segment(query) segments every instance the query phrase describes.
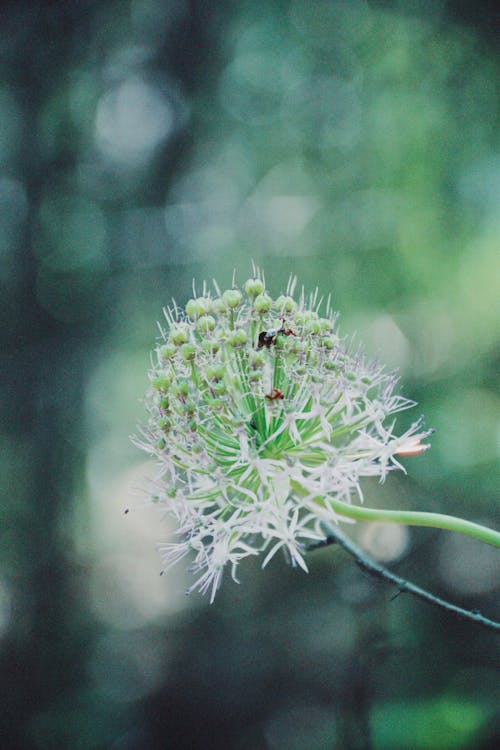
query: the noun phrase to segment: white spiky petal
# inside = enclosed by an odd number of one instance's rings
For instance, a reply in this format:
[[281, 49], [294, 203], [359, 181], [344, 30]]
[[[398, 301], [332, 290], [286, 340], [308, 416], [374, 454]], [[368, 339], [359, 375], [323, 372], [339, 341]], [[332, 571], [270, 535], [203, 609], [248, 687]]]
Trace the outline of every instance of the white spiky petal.
[[165, 312], [166, 328], [161, 327], [161, 341], [155, 351], [146, 401], [149, 419], [135, 443], [158, 459], [159, 473], [154, 499], [176, 520], [178, 540], [159, 545], [165, 568], [188, 556], [194, 559], [192, 566], [197, 577], [191, 589], [209, 592], [212, 602], [228, 563], [235, 581], [238, 562], [248, 556], [265, 552], [264, 566], [280, 548], [292, 564], [307, 569], [303, 554], [304, 544], [323, 538], [322, 521], [337, 523], [339, 518], [329, 504], [329, 498], [362, 501], [360, 478], [374, 476], [383, 481], [390, 470], [401, 467], [395, 456], [416, 455], [426, 450], [420, 419], [403, 436], [395, 436], [393, 415], [414, 404], [395, 392], [396, 378], [379, 364], [369, 362], [337, 334], [336, 319], [328, 301], [322, 318], [317, 291], [307, 297], [303, 292], [294, 300], [295, 279], [291, 278], [286, 293], [273, 301], [266, 293], [263, 276], [257, 271], [240, 292], [235, 286], [222, 294], [214, 281], [215, 296], [206, 287], [182, 309], [175, 304]]

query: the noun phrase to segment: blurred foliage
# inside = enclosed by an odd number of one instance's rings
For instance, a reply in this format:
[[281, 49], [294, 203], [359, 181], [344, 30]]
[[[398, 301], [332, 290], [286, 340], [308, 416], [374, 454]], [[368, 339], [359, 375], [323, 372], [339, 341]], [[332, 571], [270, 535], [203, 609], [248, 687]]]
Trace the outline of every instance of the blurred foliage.
[[[159, 578], [154, 542], [168, 536], [168, 526], [129, 494], [151, 470], [127, 441], [141, 415], [148, 359], [164, 304], [189, 297], [192, 278], [245, 279], [252, 259], [264, 267], [271, 292], [280, 292], [290, 275], [332, 297], [342, 316], [342, 328], [400, 372], [406, 393], [437, 429], [432, 451], [408, 463], [409, 476], [365, 488], [367, 503], [436, 509], [498, 525], [499, 138], [499, 64], [493, 40], [493, 3], [339, 0], [236, 0], [123, 0], [51, 3], [20, 0], [4, 5], [0, 46], [0, 275], [2, 313], [0, 458], [5, 495], [0, 509], [0, 745], [10, 750], [210, 748], [292, 750], [498, 747], [498, 688], [493, 637], [393, 592], [367, 578], [338, 551], [315, 552], [308, 577], [277, 563], [263, 573], [250, 563], [239, 587], [227, 581], [215, 606], [183, 594], [183, 570]], [[424, 529], [401, 537], [369, 529], [353, 529], [368, 550], [436, 593], [498, 617], [499, 558], [487, 547]]]

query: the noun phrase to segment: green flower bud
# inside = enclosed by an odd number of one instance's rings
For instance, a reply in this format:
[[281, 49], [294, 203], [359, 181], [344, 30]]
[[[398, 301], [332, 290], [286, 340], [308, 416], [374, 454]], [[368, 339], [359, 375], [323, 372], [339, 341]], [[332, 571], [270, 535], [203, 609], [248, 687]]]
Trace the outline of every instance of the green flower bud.
[[266, 294], [259, 294], [256, 298], [254, 302], [254, 307], [257, 312], [261, 313], [265, 313], [270, 311], [272, 306], [272, 299]]
[[227, 387], [225, 383], [222, 381], [218, 382], [217, 382], [213, 385], [212, 389], [216, 396], [220, 396], [224, 395], [227, 391]]
[[240, 291], [236, 289], [233, 289], [224, 291], [222, 298], [225, 303], [229, 308], [234, 309], [238, 307], [241, 303], [243, 297]]
[[221, 399], [219, 398], [210, 398], [208, 399], [207, 400], [207, 405], [208, 409], [212, 409], [216, 411], [218, 411], [223, 407], [223, 403]]
[[261, 280], [256, 278], [252, 278], [247, 280], [244, 285], [244, 289], [246, 294], [250, 297], [254, 297], [254, 298], [263, 293], [264, 289], [264, 284]]
[[312, 335], [316, 335], [320, 333], [320, 326], [319, 321], [312, 319], [306, 321], [305, 325], [305, 329], [307, 333]]
[[226, 304], [223, 299], [219, 297], [220, 298], [216, 298], [213, 302], [213, 308], [216, 313], [220, 314], [224, 314], [228, 312], [228, 308]]
[[204, 352], [212, 354], [216, 354], [220, 348], [220, 342], [216, 340], [212, 339], [204, 339], [201, 343], [201, 347]]
[[172, 383], [172, 376], [168, 373], [162, 373], [154, 378], [151, 384], [154, 389], [160, 391], [167, 391]]
[[318, 314], [313, 310], [305, 310], [303, 313], [303, 317], [304, 323], [306, 323], [311, 320], [317, 320], [318, 318]]
[[294, 311], [297, 305], [293, 298], [289, 296], [280, 295], [277, 299], [275, 303], [277, 310], [284, 313], [290, 313]]
[[179, 346], [187, 342], [189, 338], [189, 330], [187, 324], [178, 323], [171, 326], [169, 337], [170, 341]]
[[190, 361], [194, 360], [196, 353], [196, 348], [194, 344], [186, 343], [181, 346], [180, 351], [181, 357], [186, 361]]
[[157, 421], [157, 425], [159, 429], [165, 432], [169, 431], [171, 427], [171, 420], [167, 417], [160, 417]]
[[183, 410], [186, 416], [191, 417], [193, 416], [196, 410], [196, 405], [191, 401], [187, 401], [183, 406]]
[[257, 382], [261, 380], [263, 376], [263, 370], [261, 369], [255, 369], [250, 371], [248, 378], [250, 382]]
[[205, 305], [203, 299], [199, 298], [194, 299], [190, 299], [186, 304], [185, 308], [186, 314], [190, 317], [195, 319], [204, 314], [205, 312]]
[[231, 346], [236, 347], [242, 346], [246, 343], [247, 339], [247, 335], [244, 329], [238, 329], [237, 330], [231, 331], [228, 338], [228, 342]]
[[168, 396], [165, 396], [160, 399], [159, 403], [159, 407], [165, 411], [169, 409], [170, 403]]
[[203, 315], [196, 321], [196, 330], [200, 333], [205, 333], [215, 330], [216, 322], [213, 316], [209, 315]]
[[159, 356], [163, 359], [167, 360], [171, 359], [176, 355], [177, 349], [175, 345], [170, 343], [168, 343], [160, 347], [159, 352]]
[[278, 335], [275, 340], [275, 341], [274, 345], [276, 349], [284, 349], [285, 347], [289, 342], [286, 337], [282, 335]]
[[221, 381], [224, 377], [224, 369], [222, 365], [211, 365], [206, 368], [206, 376], [208, 380], [216, 382]]
[[309, 347], [308, 343], [299, 339], [295, 338], [292, 342], [292, 352], [298, 355], [306, 353], [308, 351]]
[[325, 337], [321, 342], [324, 347], [329, 350], [333, 349], [335, 347], [336, 343], [336, 339], [332, 337]]
[[172, 386], [171, 391], [173, 396], [183, 399], [188, 395], [189, 391], [189, 386], [186, 380], [181, 380], [176, 382]]
[[161, 451], [165, 449], [166, 445], [166, 441], [162, 438], [161, 438], [157, 440], [156, 441], [154, 445], [156, 449]]
[[256, 368], [264, 366], [265, 359], [264, 354], [260, 351], [254, 351], [250, 353], [249, 359], [249, 363], [252, 368]]

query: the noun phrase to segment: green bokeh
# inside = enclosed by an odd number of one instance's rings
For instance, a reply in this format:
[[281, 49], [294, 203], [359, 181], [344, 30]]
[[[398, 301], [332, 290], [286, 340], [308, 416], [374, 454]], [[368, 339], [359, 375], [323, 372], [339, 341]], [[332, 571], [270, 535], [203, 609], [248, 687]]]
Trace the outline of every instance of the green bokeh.
[[[324, 550], [312, 558], [309, 577], [278, 562], [264, 571], [249, 562], [238, 587], [227, 580], [214, 606], [183, 593], [189, 578], [180, 568], [159, 579], [155, 541], [169, 538], [169, 524], [143, 506], [139, 488], [150, 471], [128, 439], [142, 417], [142, 395], [163, 306], [192, 296], [192, 280], [245, 281], [254, 261], [264, 268], [270, 293], [282, 292], [291, 273], [332, 300], [341, 315], [341, 330], [400, 373], [402, 390], [437, 429], [430, 452], [405, 462], [409, 474], [364, 487], [366, 503], [454, 513], [498, 527], [499, 175], [499, 65], [491, 36], [490, 4], [319, 0], [226, 1], [122, 0], [40, 5], [27, 1], [7, 5], [0, 49], [0, 274], [2, 313], [0, 459], [4, 489], [0, 513], [0, 736], [8, 750], [48, 748], [251, 748], [490, 748], [498, 741], [494, 712], [498, 699], [493, 637], [445, 615], [369, 581], [339, 551]], [[430, 530], [413, 530], [391, 568], [444, 597], [498, 618], [499, 556]]]

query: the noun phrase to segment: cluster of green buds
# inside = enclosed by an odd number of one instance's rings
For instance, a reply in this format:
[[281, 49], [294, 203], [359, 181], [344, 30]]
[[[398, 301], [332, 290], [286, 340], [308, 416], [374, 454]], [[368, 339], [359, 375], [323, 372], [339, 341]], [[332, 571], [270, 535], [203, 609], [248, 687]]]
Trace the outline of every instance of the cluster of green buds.
[[235, 581], [238, 562], [246, 556], [263, 553], [263, 566], [282, 548], [290, 562], [307, 570], [303, 552], [306, 544], [324, 538], [323, 522], [336, 523], [349, 515], [338, 511], [361, 499], [360, 479], [372, 475], [383, 480], [391, 469], [402, 468], [396, 456], [422, 453], [428, 447], [421, 442], [429, 433], [422, 432], [419, 420], [399, 438], [394, 433], [394, 414], [414, 404], [395, 392], [396, 378], [378, 364], [370, 363], [337, 332], [337, 317], [328, 301], [319, 300], [318, 292], [296, 294], [296, 280], [291, 278], [284, 294], [271, 298], [260, 271], [242, 285], [221, 291], [215, 282], [213, 295], [204, 284], [202, 294], [189, 300], [182, 310], [175, 304], [165, 312], [166, 326], [155, 352], [146, 401], [149, 419], [136, 443], [159, 461], [159, 490], [151, 498], [176, 519], [178, 539], [159, 545], [165, 568], [188, 555], [197, 577], [192, 587], [209, 593], [212, 602], [228, 563]]

